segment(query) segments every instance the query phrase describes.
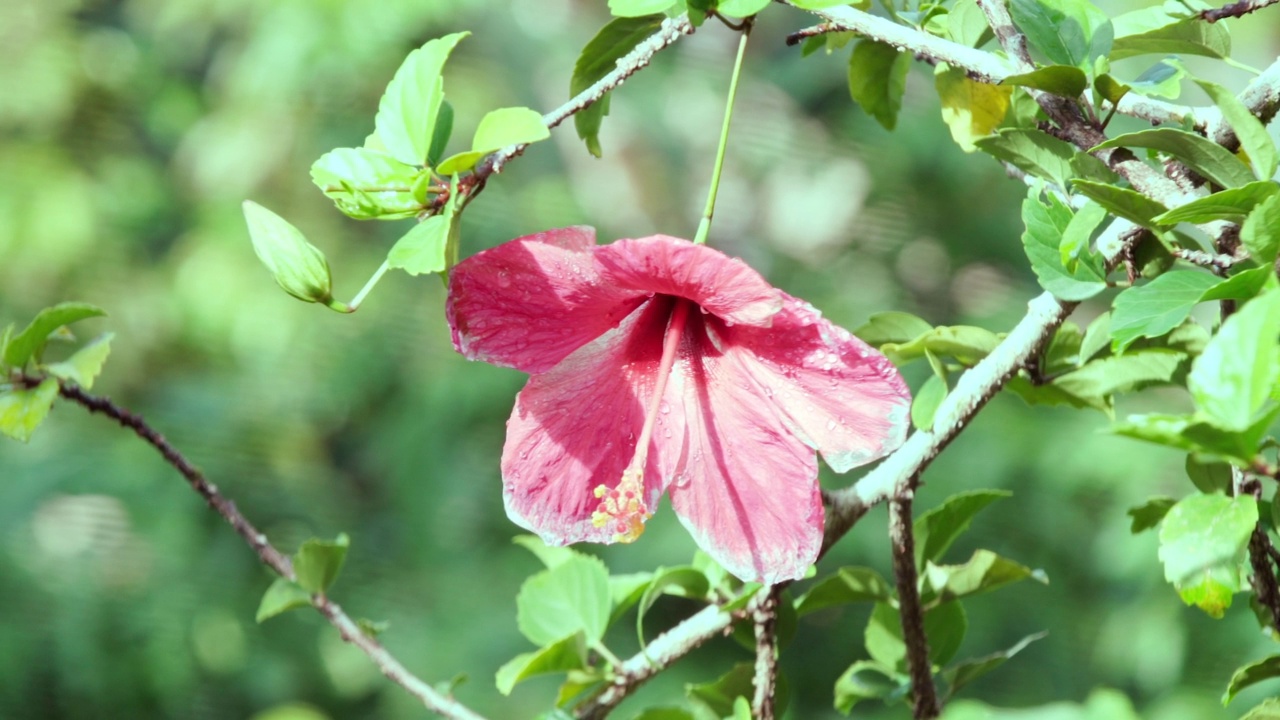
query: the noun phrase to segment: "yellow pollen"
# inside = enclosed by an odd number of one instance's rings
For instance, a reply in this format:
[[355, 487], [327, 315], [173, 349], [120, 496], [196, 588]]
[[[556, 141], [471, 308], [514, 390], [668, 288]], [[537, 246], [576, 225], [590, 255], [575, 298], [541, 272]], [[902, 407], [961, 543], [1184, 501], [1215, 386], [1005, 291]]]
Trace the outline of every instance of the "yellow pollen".
[[651, 515], [643, 498], [643, 472], [636, 468], [628, 468], [615, 488], [611, 489], [604, 485], [597, 486], [592, 494], [601, 501], [592, 516], [592, 523], [596, 528], [612, 527], [614, 531], [613, 542], [629, 543], [634, 541], [643, 533], [645, 520]]

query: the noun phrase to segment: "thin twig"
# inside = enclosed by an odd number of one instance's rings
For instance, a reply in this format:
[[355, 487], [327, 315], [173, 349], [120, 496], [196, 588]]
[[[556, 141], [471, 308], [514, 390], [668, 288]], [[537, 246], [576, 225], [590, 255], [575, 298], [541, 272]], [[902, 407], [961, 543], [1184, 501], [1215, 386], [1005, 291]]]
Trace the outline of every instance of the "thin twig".
[[899, 608], [912, 694], [914, 720], [930, 720], [939, 716], [941, 710], [932, 671], [927, 637], [924, 628], [924, 616], [919, 594], [912, 522], [912, 503], [910, 492], [889, 503], [889, 528], [893, 558], [893, 566], [898, 594]]
[[779, 589], [774, 587], [764, 592], [760, 592], [750, 607], [756, 644], [756, 658], [754, 678], [754, 692], [751, 706], [753, 720], [774, 720], [778, 649], [776, 633], [777, 609], [779, 598]]
[[1212, 253], [1198, 250], [1179, 247], [1175, 247], [1170, 251], [1174, 256], [1187, 262], [1200, 266], [1222, 271], [1229, 269], [1242, 260], [1232, 255]]
[[[1243, 104], [1266, 126], [1280, 111], [1280, 57], [1249, 83], [1239, 97]], [[1206, 136], [1234, 152], [1239, 148], [1239, 139], [1220, 113], [1213, 109], [1214, 114], [1206, 124]]]
[[802, 29], [788, 34], [785, 38], [785, 44], [788, 46], [794, 46], [810, 38], [844, 30], [838, 26], [825, 22], [817, 25]]
[[1221, 7], [1203, 10], [1198, 14], [1200, 18], [1210, 23], [1229, 18], [1240, 17], [1280, 2], [1280, 0], [1241, 0]]
[[[59, 380], [59, 392], [62, 397], [88, 410], [109, 417], [128, 429], [159, 452], [166, 462], [181, 474], [196, 493], [239, 534], [264, 563], [278, 574], [292, 581], [296, 579], [290, 560], [275, 548], [261, 532], [179, 451], [139, 415], [119, 406], [106, 397], [90, 395], [74, 384]], [[481, 716], [441, 693], [409, 671], [376, 640], [363, 633], [355, 622], [323, 594], [314, 594], [310, 602], [338, 631], [343, 639], [361, 649], [384, 675], [419, 699], [427, 709], [444, 717], [460, 720], [483, 720]], [[23, 376], [24, 382], [39, 383], [43, 378]]]
[[[545, 114], [542, 119], [549, 129], [554, 128], [572, 116], [601, 100], [611, 91], [621, 85], [631, 76], [649, 64], [657, 53], [674, 43], [685, 35], [691, 34], [695, 31], [686, 14], [664, 20], [659, 30], [617, 61], [615, 69], [562, 105]], [[490, 177], [501, 172], [507, 162], [523, 153], [529, 144], [517, 144], [498, 150], [482, 159], [471, 173], [459, 180], [458, 190], [468, 202], [481, 192]], [[441, 211], [450, 197], [447, 188], [439, 191], [418, 217], [424, 219]]]

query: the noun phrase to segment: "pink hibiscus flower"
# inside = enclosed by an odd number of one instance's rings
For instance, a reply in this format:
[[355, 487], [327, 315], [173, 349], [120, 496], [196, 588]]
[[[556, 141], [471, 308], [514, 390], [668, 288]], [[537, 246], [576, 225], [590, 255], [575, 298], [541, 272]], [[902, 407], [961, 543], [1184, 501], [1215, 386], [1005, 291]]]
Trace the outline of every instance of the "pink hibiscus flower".
[[664, 491], [698, 545], [736, 576], [769, 584], [801, 577], [820, 551], [823, 517], [815, 449], [840, 473], [896, 450], [906, 435], [910, 393], [888, 359], [805, 303], [773, 287], [746, 264], [708, 247], [661, 235], [596, 246], [594, 229], [574, 227], [523, 237], [468, 258], [452, 269], [447, 310], [456, 349], [466, 357], [518, 369], [532, 376], [515, 401], [501, 461], [505, 506], [511, 519], [556, 546], [577, 542], [628, 542], [638, 537]]

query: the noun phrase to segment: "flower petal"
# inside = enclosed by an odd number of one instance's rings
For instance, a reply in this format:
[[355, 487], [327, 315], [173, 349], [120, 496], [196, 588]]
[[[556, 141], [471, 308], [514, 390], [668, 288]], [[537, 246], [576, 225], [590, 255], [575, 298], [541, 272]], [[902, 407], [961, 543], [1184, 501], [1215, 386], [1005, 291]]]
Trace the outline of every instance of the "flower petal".
[[446, 314], [452, 330], [454, 346], [463, 356], [532, 373], [548, 371], [571, 353], [612, 328], [645, 299], [644, 293], [617, 287], [603, 280], [592, 258], [595, 236], [590, 227], [572, 227], [526, 236], [479, 253], [459, 263], [451, 272]]
[[620, 240], [596, 249], [595, 255], [607, 280], [621, 288], [648, 293], [668, 294], [692, 300], [704, 310], [730, 323], [768, 327], [772, 317], [782, 306], [782, 293], [770, 285], [762, 276], [739, 259], [732, 258], [716, 250], [681, 239], [662, 235]]
[[899, 372], [886, 357], [844, 329], [822, 318], [816, 308], [787, 295], [785, 305], [768, 329], [735, 326], [723, 329], [725, 353], [738, 358], [745, 373], [769, 396], [790, 428], [801, 440], [822, 453], [827, 463], [837, 472], [843, 472], [885, 456], [903, 444], [909, 425], [910, 393]]
[[[511, 520], [541, 536], [547, 544], [560, 545], [583, 541], [612, 542], [615, 529], [594, 527], [591, 516], [601, 502], [593, 493], [598, 486], [616, 487], [631, 459], [644, 421], [646, 399], [652, 393], [662, 352], [662, 336], [669, 314], [669, 303], [648, 303], [598, 339], [577, 350], [549, 372], [534, 376], [519, 394], [509, 422], [501, 464], [506, 508]], [[651, 450], [645, 476], [644, 500], [652, 513], [662, 492], [655, 455]]]
[[[687, 350], [669, 381], [666, 399], [680, 410], [662, 415], [656, 436], [679, 439], [655, 445], [665, 477], [672, 478], [668, 489], [674, 509], [699, 546], [740, 579], [770, 584], [800, 578], [816, 559], [822, 542], [823, 516], [815, 454], [792, 434], [770, 405], [762, 401], [762, 392], [738, 357], [720, 354], [699, 327], [691, 327], [686, 337]], [[691, 325], [699, 326], [703, 323], [691, 317]]]

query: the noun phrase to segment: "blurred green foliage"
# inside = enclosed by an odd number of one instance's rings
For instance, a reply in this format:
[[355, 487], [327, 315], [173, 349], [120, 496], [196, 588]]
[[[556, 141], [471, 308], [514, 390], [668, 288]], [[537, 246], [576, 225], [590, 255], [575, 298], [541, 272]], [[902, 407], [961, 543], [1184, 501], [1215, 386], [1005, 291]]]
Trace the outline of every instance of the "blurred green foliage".
[[[355, 616], [391, 622], [384, 641], [411, 668], [432, 681], [466, 675], [457, 696], [492, 717], [531, 717], [551, 703], [555, 681], [531, 680], [503, 699], [493, 688], [493, 672], [528, 646], [516, 630], [515, 591], [539, 563], [509, 539], [520, 532], [503, 515], [497, 461], [519, 373], [465, 362], [451, 350], [438, 279], [390, 275], [355, 316], [340, 316], [284, 296], [254, 258], [239, 206], [248, 197], [283, 213], [329, 255], [339, 296], [350, 297], [407, 225], [348, 221], [307, 179], [309, 165], [326, 150], [363, 142], [384, 85], [409, 50], [450, 31], [475, 31], [452, 58], [445, 78], [461, 129], [495, 106], [555, 107], [565, 99], [576, 53], [608, 19], [604, 3], [579, 0], [428, 2], [421, 0], [8, 0], [0, 5], [0, 168], [0, 319], [24, 322], [39, 308], [67, 299], [96, 303], [111, 317], [84, 323], [85, 333], [114, 330], [113, 355], [96, 389], [147, 416], [288, 553], [309, 537], [350, 533], [350, 555], [334, 596]], [[0, 718], [420, 718], [423, 712], [311, 612], [254, 625], [254, 611], [271, 578], [250, 552], [145, 445], [100, 420], [61, 406], [28, 446], [0, 445]], [[845, 55], [803, 58], [780, 38], [811, 20], [776, 7], [763, 16], [749, 52], [711, 241], [850, 328], [877, 311], [901, 308], [936, 322], [1008, 330], [1037, 289], [1018, 242], [1021, 187], [987, 158], [963, 155], [944, 131], [927, 69], [912, 68], [896, 133], [888, 133], [849, 102]], [[956, 559], [985, 546], [1047, 573], [1053, 585], [1026, 584], [966, 603], [971, 627], [961, 655], [985, 655], [1042, 629], [1050, 634], [964, 694], [1003, 706], [1085, 699], [1096, 685], [1121, 689], [1148, 719], [1235, 717], [1262, 695], [1250, 689], [1227, 711], [1217, 701], [1234, 667], [1263, 653], [1264, 640], [1246, 606], [1215, 622], [1184, 606], [1163, 580], [1154, 532], [1130, 537], [1125, 510], [1152, 495], [1188, 492], [1181, 456], [1098, 433], [1103, 415], [1038, 409], [1001, 396], [930, 469], [916, 505], [921, 512], [961, 489], [998, 488], [1014, 491], [951, 551]], [[710, 22], [614, 94], [597, 161], [566, 127], [510, 165], [463, 216], [463, 254], [554, 225], [595, 224], [603, 237], [692, 234], [703, 201], [735, 36]], [[793, 694], [791, 717], [832, 717], [832, 684], [862, 652], [865, 605], [807, 615], [782, 662]], [[614, 573], [687, 563], [695, 546], [664, 508], [640, 543], [600, 550]], [[621, 710], [680, 699], [683, 684], [715, 679], [748, 655], [729, 640], [714, 642], [656, 680]], [[884, 511], [875, 511], [823, 562], [888, 568]], [[1276, 52], [1265, 18], [1239, 24], [1240, 60], [1260, 65]], [[651, 632], [678, 620], [691, 605], [663, 598], [647, 621]], [[619, 654], [637, 650], [624, 625], [608, 643]], [[860, 717], [906, 717], [868, 704]], [[1242, 73], [1220, 79], [1238, 90]]]

